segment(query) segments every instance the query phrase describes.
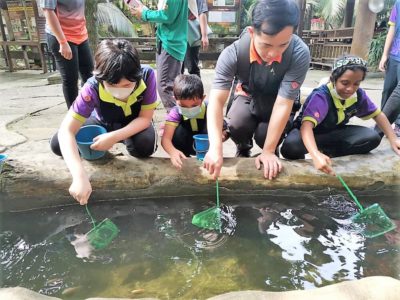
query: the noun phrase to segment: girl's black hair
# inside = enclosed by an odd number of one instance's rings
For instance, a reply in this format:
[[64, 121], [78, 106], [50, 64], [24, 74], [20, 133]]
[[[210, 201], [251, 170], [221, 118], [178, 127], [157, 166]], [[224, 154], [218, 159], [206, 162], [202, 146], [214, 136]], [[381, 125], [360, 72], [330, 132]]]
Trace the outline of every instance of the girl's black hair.
[[174, 81], [174, 86], [173, 91], [175, 99], [179, 100], [183, 100], [197, 98], [203, 99], [204, 92], [204, 88], [201, 79], [196, 75], [191, 74], [187, 75], [180, 74], [182, 75], [178, 75]]
[[132, 45], [128, 40], [120, 39], [108, 40], [100, 41], [95, 54], [95, 65], [94, 74], [96, 79], [101, 82], [104, 81], [111, 84], [116, 84], [123, 78], [133, 82], [139, 82], [142, 78], [142, 70], [137, 50]]
[[300, 11], [298, 5], [295, 0], [259, 0], [255, 5], [252, 11], [252, 26], [257, 34], [262, 33], [269, 35], [276, 35], [286, 27], [288, 26], [292, 26], [294, 31], [297, 27], [299, 23], [300, 17]]
[[364, 80], [367, 72], [367, 65], [365, 61], [359, 57], [358, 56], [350, 55], [345, 55], [338, 58], [333, 65], [333, 70], [330, 77], [330, 81], [334, 83], [348, 70], [354, 71], [359, 70], [363, 72], [363, 76], [362, 80]]

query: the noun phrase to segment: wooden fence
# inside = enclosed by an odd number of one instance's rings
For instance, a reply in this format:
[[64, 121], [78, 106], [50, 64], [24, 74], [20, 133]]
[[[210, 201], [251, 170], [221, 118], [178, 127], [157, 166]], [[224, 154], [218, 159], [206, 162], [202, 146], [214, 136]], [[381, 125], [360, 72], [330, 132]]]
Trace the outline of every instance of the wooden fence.
[[351, 49], [351, 44], [353, 36], [354, 27], [350, 27], [348, 28], [337, 29], [331, 30], [304, 30], [303, 33], [302, 38], [309, 47], [311, 55], [311, 64], [313, 67], [330, 69], [334, 60], [338, 57], [345, 54], [349, 54]]

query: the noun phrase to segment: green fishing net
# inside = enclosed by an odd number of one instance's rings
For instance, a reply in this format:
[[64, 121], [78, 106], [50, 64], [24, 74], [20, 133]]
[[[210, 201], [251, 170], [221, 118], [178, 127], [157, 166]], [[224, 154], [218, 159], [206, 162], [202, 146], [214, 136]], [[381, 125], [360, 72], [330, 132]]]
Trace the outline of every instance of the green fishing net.
[[222, 233], [221, 224], [221, 215], [219, 197], [219, 187], [218, 178], [216, 181], [216, 206], [210, 208], [204, 211], [198, 213], [193, 216], [192, 220], [192, 224], [201, 228], [209, 229], [214, 230], [212, 229], [218, 230]]
[[201, 228], [210, 229], [220, 230], [221, 228], [221, 219], [220, 208], [216, 207], [213, 207], [201, 212], [194, 215], [192, 219], [192, 224]]
[[376, 237], [382, 235], [387, 232], [396, 228], [396, 226], [379, 205], [376, 203], [364, 209], [360, 202], [347, 185], [341, 176], [337, 174], [337, 177], [345, 188], [351, 197], [359, 207], [360, 212], [352, 217], [351, 218], [353, 225], [356, 229], [360, 229], [361, 232], [365, 237], [370, 238]]
[[391, 219], [390, 219], [379, 205], [376, 203], [359, 212], [358, 214], [354, 215], [351, 219], [357, 226], [361, 227], [362, 234], [367, 238], [371, 238], [379, 236], [383, 234], [396, 228], [396, 226]]
[[91, 219], [93, 227], [86, 235], [89, 242], [93, 248], [98, 249], [102, 249], [108, 246], [117, 235], [118, 235], [119, 231], [118, 227], [109, 219], [107, 218], [100, 222], [101, 223], [96, 223], [89, 210], [86, 204], [86, 210], [88, 214]]

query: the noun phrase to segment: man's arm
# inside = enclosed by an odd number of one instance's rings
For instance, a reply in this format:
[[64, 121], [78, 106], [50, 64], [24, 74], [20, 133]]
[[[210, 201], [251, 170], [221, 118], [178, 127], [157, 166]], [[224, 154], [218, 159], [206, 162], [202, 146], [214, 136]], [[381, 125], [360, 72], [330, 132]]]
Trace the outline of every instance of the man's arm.
[[275, 150], [283, 133], [291, 112], [294, 101], [289, 99], [286, 99], [280, 96], [278, 96], [273, 108], [271, 116], [268, 127], [266, 138], [262, 152], [255, 160], [256, 168], [260, 169], [262, 164], [264, 168], [264, 177], [271, 180], [271, 179], [275, 178], [282, 169], [282, 165], [279, 159], [275, 154]]
[[201, 37], [202, 49], [205, 50], [208, 48], [209, 44], [208, 36], [207, 31], [207, 14], [205, 13], [201, 13], [199, 16], [200, 29], [201, 33]]
[[208, 151], [204, 160], [204, 166], [215, 179], [219, 176], [223, 161], [222, 133], [223, 123], [223, 107], [229, 96], [229, 90], [224, 90], [212, 89], [210, 93], [210, 98], [209, 103], [207, 109], [207, 124], [209, 140], [210, 146]]
[[386, 64], [389, 54], [390, 49], [395, 35], [395, 26], [390, 26], [388, 32], [385, 42], [384, 50], [379, 64], [379, 68], [383, 73], [386, 69]]
[[207, 126], [210, 144], [210, 147], [204, 159], [204, 166], [215, 179], [219, 176], [223, 161], [222, 140], [223, 116], [223, 107], [229, 96], [230, 89], [237, 70], [237, 61], [236, 42], [223, 50], [218, 59], [215, 71], [215, 75], [210, 93], [207, 111]]
[[293, 36], [295, 43], [290, 66], [283, 79], [273, 108], [268, 127], [267, 134], [262, 153], [256, 159], [255, 163], [257, 170], [261, 168], [262, 163], [264, 167], [264, 177], [270, 179], [275, 178], [282, 169], [282, 165], [279, 159], [275, 154], [275, 151], [289, 118], [295, 98], [297, 97], [300, 92], [300, 88], [304, 81], [309, 67], [310, 59], [310, 55], [308, 47], [297, 37]]
[[183, 1], [175, 0], [167, 0], [167, 4], [165, 9], [159, 10], [149, 10], [146, 8], [143, 9], [142, 15], [141, 17], [143, 21], [147, 21], [151, 22], [168, 24], [172, 24], [180, 13], [181, 13], [182, 8], [181, 7], [182, 3], [181, 2]]

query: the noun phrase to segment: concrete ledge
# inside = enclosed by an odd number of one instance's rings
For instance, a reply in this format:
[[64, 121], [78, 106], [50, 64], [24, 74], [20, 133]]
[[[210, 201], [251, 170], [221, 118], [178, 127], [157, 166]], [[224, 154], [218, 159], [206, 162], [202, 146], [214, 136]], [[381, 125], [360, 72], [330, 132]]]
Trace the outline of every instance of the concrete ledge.
[[[400, 281], [390, 277], [381, 276], [365, 277], [359, 280], [347, 281], [323, 287], [310, 290], [305, 290], [282, 292], [252, 291], [241, 291], [228, 293], [209, 298], [208, 300], [274, 300], [295, 300], [299, 299], [316, 300], [397, 300], [400, 293]], [[61, 298], [58, 298], [45, 296], [21, 287], [7, 288], [0, 289], [0, 298], [10, 300], [56, 300]], [[89, 298], [88, 300], [122, 300], [122, 298]], [[142, 300], [157, 300], [154, 298], [139, 298]]]
[[[84, 161], [84, 165], [90, 177], [93, 189], [91, 201], [97, 201], [130, 198], [166, 198], [181, 195], [203, 195], [211, 194], [214, 190], [210, 188], [214, 181], [199, 162], [194, 158], [186, 160], [183, 169], [179, 171], [172, 166], [169, 159], [163, 158], [136, 159], [132, 157], [107, 154], [106, 158], [96, 161]], [[67, 191], [72, 180], [63, 160], [47, 152], [48, 143], [44, 141], [45, 153], [36, 153], [34, 159], [29, 149], [20, 149], [18, 159], [7, 161], [0, 178], [0, 211], [11, 211], [32, 209], [60, 205], [69, 205], [74, 203]], [[284, 169], [277, 179], [270, 181], [263, 178], [262, 171], [255, 168], [254, 163], [254, 158], [226, 158], [224, 162], [220, 178], [221, 196], [238, 195], [265, 195], [277, 190], [285, 190], [279, 193], [289, 193], [322, 189], [329, 187], [343, 189], [339, 181], [335, 178], [324, 174], [314, 169], [311, 160], [284, 161]], [[334, 166], [337, 173], [341, 175], [352, 189], [379, 188], [386, 186], [398, 188], [400, 181], [400, 158], [393, 153], [388, 147], [381, 147], [372, 154], [343, 157], [334, 159]], [[29, 144], [24, 144], [19, 147], [29, 147]]]
[[299, 299], [316, 300], [394, 300], [399, 299], [400, 287], [400, 281], [390, 277], [378, 276], [364, 278], [359, 280], [343, 282], [311, 290], [280, 292], [248, 291], [232, 292], [207, 299], [210, 300], [246, 300], [250, 299], [255, 300], [261, 300], [265, 299], [272, 300], [295, 300]]

